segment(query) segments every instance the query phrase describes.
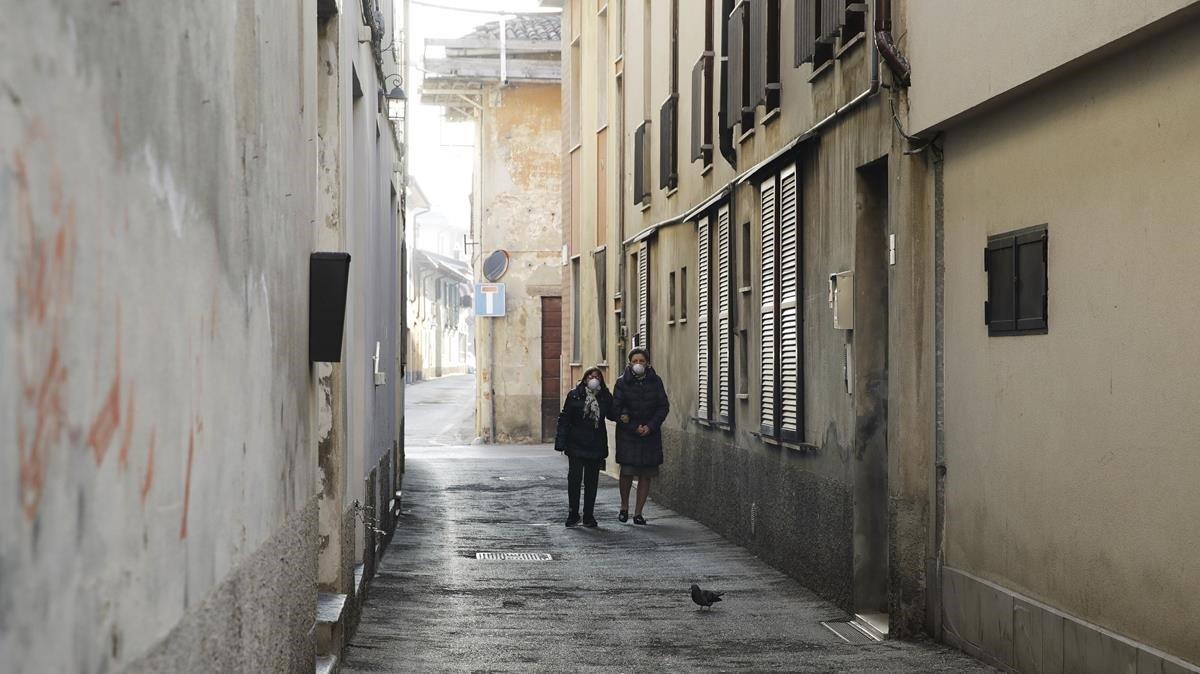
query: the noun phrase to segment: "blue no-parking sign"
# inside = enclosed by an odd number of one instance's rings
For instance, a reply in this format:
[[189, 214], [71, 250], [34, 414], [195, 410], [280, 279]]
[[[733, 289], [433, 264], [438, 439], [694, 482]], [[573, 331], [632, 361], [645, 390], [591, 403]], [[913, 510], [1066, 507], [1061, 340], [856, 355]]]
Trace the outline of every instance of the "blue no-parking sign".
[[505, 285], [501, 283], [483, 283], [475, 285], [474, 304], [476, 316], [487, 317], [503, 317], [505, 313]]

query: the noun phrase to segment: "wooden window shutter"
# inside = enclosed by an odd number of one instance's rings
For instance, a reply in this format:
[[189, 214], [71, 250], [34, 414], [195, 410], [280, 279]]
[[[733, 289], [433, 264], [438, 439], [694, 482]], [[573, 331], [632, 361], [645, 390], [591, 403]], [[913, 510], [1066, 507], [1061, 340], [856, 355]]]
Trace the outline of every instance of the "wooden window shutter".
[[1016, 266], [1014, 254], [1015, 250], [1015, 236], [1008, 235], [990, 238], [985, 252], [985, 269], [988, 279], [988, 295], [985, 304], [985, 321], [989, 328], [989, 332], [1011, 332], [1016, 330], [1016, 311], [1015, 282]]
[[777, 203], [776, 182], [774, 176], [760, 184], [761, 259], [760, 264], [760, 429], [763, 435], [775, 437], [779, 429], [779, 406], [778, 385], [779, 381], [778, 336], [778, 312], [777, 295], [779, 287], [777, 237]]
[[817, 30], [816, 20], [817, 16], [817, 6], [818, 0], [796, 0], [795, 14], [794, 47], [795, 51], [794, 66], [798, 67], [805, 63], [811, 63], [814, 59]]
[[673, 189], [677, 184], [677, 110], [678, 94], [672, 93], [663, 104], [660, 110], [660, 181], [659, 188], [664, 189]]
[[779, 416], [780, 438], [786, 441], [800, 440], [802, 408], [801, 347], [799, 311], [800, 307], [800, 274], [799, 201], [796, 166], [792, 165], [782, 170], [779, 180], [779, 243]]
[[648, 242], [642, 240], [638, 249], [637, 273], [638, 283], [638, 295], [639, 299], [637, 323], [638, 329], [637, 339], [635, 345], [649, 349], [649, 341], [650, 289], [649, 275]]
[[827, 44], [831, 44], [836, 41], [840, 25], [843, 19], [842, 0], [820, 0], [819, 25], [819, 41]]
[[750, 62], [749, 96], [747, 106], [752, 109], [760, 104], [767, 104], [767, 53], [768, 49], [767, 38], [767, 0], [751, 0], [749, 14], [749, 47], [748, 51]]
[[704, 113], [703, 105], [705, 57], [702, 55], [693, 66], [691, 81], [691, 112], [690, 157], [692, 161], [703, 159]]
[[728, 41], [728, 66], [727, 71], [728, 83], [725, 102], [727, 127], [732, 129], [741, 120], [742, 112], [742, 97], [744, 84], [742, 79], [743, 69], [743, 44], [745, 37], [743, 33], [742, 6], [738, 5], [730, 14], [727, 21]]
[[698, 368], [697, 383], [697, 399], [698, 403], [697, 416], [702, 419], [710, 419], [710, 407], [709, 312], [709, 291], [710, 277], [709, 273], [710, 251], [709, 216], [704, 216], [698, 222], [697, 240], [698, 246], [697, 275], [696, 273], [698, 306], [697, 325], [697, 364]]
[[732, 423], [732, 355], [731, 348], [732, 312], [730, 282], [731, 259], [730, 220], [729, 206], [722, 206], [718, 212], [717, 232], [718, 256], [717, 278], [718, 310], [717, 336], [718, 378], [718, 392], [717, 409], [719, 422]]
[[1048, 232], [1044, 229], [1015, 236], [1016, 284], [1016, 329], [1020, 331], [1032, 331], [1043, 330], [1048, 327], [1048, 276], [1047, 272]]
[[634, 202], [639, 204], [645, 201], [649, 192], [646, 186], [646, 167], [648, 163], [647, 157], [646, 136], [648, 123], [644, 122], [635, 130], [634, 139], [634, 164], [633, 168], [634, 174], [633, 178]]

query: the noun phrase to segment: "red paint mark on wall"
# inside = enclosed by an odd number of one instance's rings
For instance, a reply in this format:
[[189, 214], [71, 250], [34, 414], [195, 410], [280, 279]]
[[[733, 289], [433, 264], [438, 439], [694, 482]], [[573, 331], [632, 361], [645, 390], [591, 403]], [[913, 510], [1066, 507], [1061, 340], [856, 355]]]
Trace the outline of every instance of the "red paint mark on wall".
[[117, 310], [118, 322], [115, 369], [111, 386], [103, 404], [92, 423], [88, 436], [88, 444], [92, 448], [95, 461], [98, 467], [103, 461], [121, 420], [120, 415], [121, 394], [120, 389], [121, 366], [119, 309]]
[[130, 384], [127, 398], [123, 437], [118, 457], [118, 466], [123, 472], [128, 466], [128, 458], [132, 440], [134, 424], [135, 403], [133, 393], [133, 385]]
[[184, 489], [184, 499], [182, 516], [180, 530], [180, 539], [186, 539], [188, 530], [188, 516], [190, 501], [190, 489], [195, 439], [195, 434], [193, 429], [189, 429], [188, 452], [186, 473]]
[[154, 472], [154, 459], [156, 436], [156, 430], [152, 428], [150, 436], [147, 463], [142, 485], [140, 491], [140, 503], [144, 506], [153, 482]]
[[67, 372], [60, 360], [58, 347], [56, 343], [51, 349], [49, 361], [45, 371], [35, 388], [23, 387], [23, 398], [25, 405], [35, 411], [35, 421], [31, 436], [22, 418], [18, 418], [18, 441], [20, 488], [20, 500], [26, 518], [32, 520], [37, 512], [45, 480], [48, 449], [58, 442], [66, 421], [61, 399], [61, 390], [67, 379]]

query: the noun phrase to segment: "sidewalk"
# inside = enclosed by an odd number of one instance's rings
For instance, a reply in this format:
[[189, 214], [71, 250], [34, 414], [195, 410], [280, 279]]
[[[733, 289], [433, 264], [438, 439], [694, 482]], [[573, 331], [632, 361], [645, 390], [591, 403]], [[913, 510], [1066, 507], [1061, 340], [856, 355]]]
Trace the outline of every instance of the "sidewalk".
[[[546, 446], [517, 447], [434, 447], [410, 450], [405, 480], [404, 515], [371, 587], [358, 632], [346, 650], [343, 671], [570, 671], [574, 670], [641, 671], [729, 670], [970, 672], [991, 670], [956, 651], [928, 643], [890, 642], [850, 645], [820, 623], [845, 618], [841, 611], [701, 525], [650, 503], [646, 510], [649, 527], [618, 523], [616, 481], [602, 475], [596, 510], [600, 529], [564, 528], [566, 460]], [[701, 611], [689, 600], [688, 587], [693, 582], [728, 594], [712, 611]], [[550, 553], [554, 561], [480, 561], [474, 557], [477, 551]]]

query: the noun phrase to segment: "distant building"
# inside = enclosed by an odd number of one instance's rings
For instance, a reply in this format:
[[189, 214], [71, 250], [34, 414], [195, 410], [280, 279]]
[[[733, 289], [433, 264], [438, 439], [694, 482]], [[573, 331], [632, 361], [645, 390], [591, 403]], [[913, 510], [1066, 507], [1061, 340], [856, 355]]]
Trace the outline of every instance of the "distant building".
[[473, 328], [475, 321], [470, 312], [471, 282], [470, 269], [465, 262], [420, 250], [413, 252], [412, 267], [412, 309], [410, 313], [410, 339], [407, 376], [409, 383], [454, 374], [463, 374], [473, 370]]
[[507, 255], [507, 272], [497, 280], [506, 287], [506, 315], [496, 318], [479, 318], [476, 323], [474, 352], [478, 370], [477, 434], [497, 442], [534, 442], [552, 437], [562, 389], [559, 381], [562, 266], [560, 200], [560, 16], [530, 13], [502, 22], [491, 22], [456, 40], [427, 40], [426, 46], [445, 48], [445, 57], [426, 58], [422, 100], [444, 106], [448, 119], [473, 120], [477, 131], [471, 226], [472, 268], [475, 282], [483, 282], [482, 261], [492, 254]]

